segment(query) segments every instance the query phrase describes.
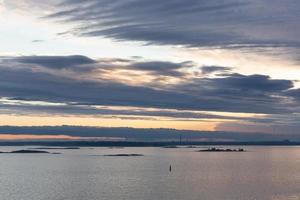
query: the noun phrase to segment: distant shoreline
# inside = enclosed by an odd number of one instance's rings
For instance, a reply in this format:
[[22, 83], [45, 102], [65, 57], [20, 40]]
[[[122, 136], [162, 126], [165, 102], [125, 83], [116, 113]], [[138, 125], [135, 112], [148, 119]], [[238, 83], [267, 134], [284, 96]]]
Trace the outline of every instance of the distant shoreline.
[[1, 141], [0, 146], [48, 146], [71, 147], [165, 147], [172, 146], [173, 148], [177, 148], [177, 146], [188, 146], [199, 145], [206, 146], [210, 145], [239, 146], [300, 146], [300, 141], [252, 141], [230, 142], [191, 142], [175, 142], [177, 141], [169, 142], [147, 142], [125, 141]]

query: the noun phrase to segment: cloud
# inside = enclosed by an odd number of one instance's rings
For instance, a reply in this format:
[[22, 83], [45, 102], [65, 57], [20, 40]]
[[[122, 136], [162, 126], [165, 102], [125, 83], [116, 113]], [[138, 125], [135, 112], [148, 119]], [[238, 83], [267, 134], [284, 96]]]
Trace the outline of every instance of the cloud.
[[268, 76], [260, 75], [253, 75], [229, 74], [225, 77], [211, 78], [197, 78], [191, 79], [186, 83], [178, 85], [173, 89], [204, 99], [208, 99], [207, 108], [209, 107], [213, 110], [221, 111], [240, 112], [249, 112], [266, 113], [281, 113], [290, 112], [295, 105], [291, 104], [286, 97], [285, 92], [293, 87], [293, 82], [289, 80], [272, 79]]
[[16, 58], [15, 61], [22, 63], [28, 64], [32, 64], [50, 68], [54, 68], [59, 69], [72, 67], [80, 65], [84, 65], [96, 63], [97, 62], [87, 57], [79, 55], [73, 55], [71, 56], [24, 56]]
[[231, 70], [232, 69], [228, 67], [216, 66], [205, 66], [201, 67], [201, 70], [204, 75], [217, 72], [223, 72], [221, 73], [227, 72]]
[[[289, 113], [294, 112], [295, 105], [299, 102], [291, 102], [287, 93], [293, 86], [293, 82], [289, 80], [273, 79], [270, 77], [262, 75], [253, 75], [227, 74], [226, 76], [214, 78], [192, 77], [188, 78], [175, 75], [180, 81], [166, 84], [162, 83], [157, 83], [155, 78], [161, 74], [169, 74], [174, 70], [183, 70], [188, 67], [194, 67], [189, 62], [179, 63], [156, 61], [140, 62], [142, 61], [113, 59], [108, 60], [104, 59], [95, 60], [82, 56], [31, 56], [29, 57], [16, 57], [4, 58], [0, 64], [0, 97], [16, 100], [25, 101], [37, 101], [61, 103], [71, 106], [95, 106], [99, 105], [112, 106], [121, 106], [198, 111], [211, 111], [257, 113]], [[140, 72], [140, 70], [155, 71], [150, 80], [150, 84], [139, 80], [145, 78], [141, 75], [134, 77], [129, 77], [135, 81], [133, 85], [118, 79], [118, 75], [110, 79], [109, 75], [115, 73], [115, 70], [128, 70]], [[76, 67], [82, 65], [91, 65], [93, 70], [78, 71]], [[73, 73], [61, 71], [66, 68]], [[94, 112], [91, 110], [85, 110], [85, 112]]]
[[12, 10], [15, 12], [18, 12], [22, 14], [43, 14], [51, 12], [54, 9], [55, 5], [61, 2], [61, 0], [53, 0], [50, 2], [42, 2], [38, 0], [0, 0], [0, 1], [4, 2], [2, 3], [5, 9]]
[[178, 77], [183, 76], [186, 74], [179, 70], [186, 69], [197, 66], [196, 64], [190, 61], [182, 62], [178, 63], [165, 61], [148, 61], [138, 62], [134, 60], [115, 58], [96, 60], [94, 60], [88, 57], [80, 55], [72, 55], [70, 56], [23, 56], [15, 58], [10, 61], [17, 62], [23, 64], [30, 64], [41, 67], [45, 67], [51, 69], [60, 69], [77, 70], [89, 72], [93, 70], [125, 70], [147, 72], [159, 76], [169, 76]]
[[[0, 96], [12, 98], [16, 99], [35, 100], [54, 102], [76, 102], [77, 104], [92, 105], [116, 105], [137, 106], [164, 107], [167, 105], [174, 108], [181, 107], [190, 107], [184, 102], [189, 101], [189, 97], [182, 99], [182, 95], [179, 93], [166, 91], [140, 86], [132, 86], [121, 83], [114, 80], [100, 80], [96, 81], [92, 80], [79, 80], [74, 77], [62, 77], [61, 72], [51, 73], [31, 70], [37, 62], [46, 67], [53, 66], [53, 63], [58, 66], [65, 65], [65, 62], [59, 63], [54, 62], [50, 58], [49, 63], [45, 63], [44, 57], [37, 57], [36, 62], [33, 62], [30, 58], [30, 63], [34, 63], [34, 65], [27, 65], [22, 68], [17, 69], [13, 67], [15, 63], [9, 63], [13, 66], [7, 69], [8, 62], [4, 66], [0, 67], [1, 80], [0, 81]], [[19, 61], [20, 57], [15, 59]], [[72, 68], [71, 64], [69, 67]]]
[[[297, 118], [297, 122], [281, 123], [283, 122], [267, 123], [238, 123], [240, 122], [233, 123], [229, 122], [225, 123], [220, 123], [216, 128], [217, 132], [219, 130], [231, 132], [233, 131], [238, 132], [262, 132], [274, 135], [277, 135], [283, 139], [294, 139], [299, 140], [299, 131], [298, 131], [300, 127], [299, 120], [299, 115]], [[290, 116], [286, 116], [284, 117], [288, 117]]]
[[286, 92], [286, 94], [295, 98], [296, 99], [300, 99], [300, 89], [298, 88], [296, 89], [292, 89]]
[[300, 41], [298, 36], [300, 33], [298, 22], [300, 18], [298, 14], [299, 1], [291, 0], [284, 1], [276, 0], [271, 3], [267, 0], [261, 1], [257, 0], [247, 1], [234, 0], [222, 1], [188, 0], [184, 1], [172, 0], [161, 1], [155, 0], [119, 0], [112, 2], [104, 0], [78, 1], [62, 0], [55, 11], [46, 18], [54, 19], [64, 23], [72, 23], [76, 24], [75, 28], [66, 32], [84, 36], [99, 36], [124, 41], [140, 41], [153, 44], [180, 45], [198, 47], [208, 46], [221, 47], [299, 47]]
[[44, 40], [34, 39], [36, 40], [32, 40], [32, 43], [40, 43], [46, 41]]
[[158, 75], [169, 76], [173, 76], [177, 77], [184, 76], [185, 73], [181, 72], [180, 70], [185, 68], [189, 68], [195, 66], [195, 64], [191, 62], [186, 62], [178, 63], [162, 61], [149, 61], [147, 62], [137, 62], [130, 64], [132, 65], [127, 66], [128, 69], [136, 70], [145, 71], [151, 72]]
[[[0, 99], [0, 114], [11, 114], [16, 113], [23, 116], [38, 116], [36, 115], [45, 116], [49, 115], [62, 116], [67, 116], [71, 117], [78, 116], [83, 116], [105, 118], [133, 119], [154, 120], [175, 120], [184, 121], [182, 120], [191, 121], [201, 121], [214, 120], [216, 121], [231, 120], [254, 121], [253, 117], [249, 116], [245, 116], [241, 117], [237, 116], [228, 116], [220, 114], [216, 114], [208, 112], [198, 112], [186, 110], [166, 109], [151, 109], [139, 107], [130, 107], [102, 106], [80, 105], [69, 104], [61, 103], [57, 103], [41, 102], [24, 100], [10, 99], [4, 99]], [[267, 120], [262, 117], [255, 116], [255, 122], [264, 122]]]
[[244, 90], [247, 92], [264, 92], [262, 93], [271, 92], [278, 92], [290, 89], [293, 87], [293, 82], [289, 80], [281, 80], [271, 79], [271, 77], [264, 75], [249, 75], [249, 76], [238, 74], [232, 74], [225, 78], [213, 79], [214, 82], [225, 87], [229, 87], [226, 89], [237, 89], [241, 91]]

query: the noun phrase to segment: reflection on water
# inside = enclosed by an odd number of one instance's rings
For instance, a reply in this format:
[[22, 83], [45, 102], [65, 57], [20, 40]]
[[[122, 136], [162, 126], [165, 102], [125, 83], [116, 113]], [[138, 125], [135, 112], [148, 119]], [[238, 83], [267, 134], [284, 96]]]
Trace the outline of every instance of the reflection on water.
[[[116, 199], [131, 200], [152, 200], [156, 199], [169, 200], [207, 200], [269, 200], [300, 199], [300, 147], [245, 147], [249, 151], [240, 153], [234, 152], [194, 152], [198, 149], [181, 148], [177, 149], [153, 148], [125, 148], [121, 149], [113, 148], [87, 148], [67, 150], [48, 150], [52, 152], [63, 152], [59, 155], [47, 154], [30, 155], [26, 154], [0, 154], [0, 198], [6, 200], [112, 200]], [[132, 157], [108, 157], [96, 155], [115, 154], [142, 154], [146, 156]], [[25, 148], [17, 147], [0, 147], [0, 151], [7, 151]], [[168, 171], [172, 164], [172, 172]]]

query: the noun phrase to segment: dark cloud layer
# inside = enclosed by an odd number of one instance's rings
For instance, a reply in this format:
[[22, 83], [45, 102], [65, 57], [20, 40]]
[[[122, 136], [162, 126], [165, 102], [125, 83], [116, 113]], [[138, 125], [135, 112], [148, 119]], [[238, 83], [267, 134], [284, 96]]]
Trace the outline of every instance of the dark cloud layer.
[[207, 74], [218, 72], [222, 72], [222, 73], [230, 71], [230, 68], [229, 67], [215, 66], [203, 66], [201, 69], [202, 73], [206, 75]]
[[264, 93], [271, 92], [280, 92], [289, 89], [293, 87], [293, 82], [289, 80], [276, 80], [272, 79], [268, 76], [264, 75], [251, 75], [247, 76], [238, 74], [231, 74], [228, 78], [223, 78], [213, 79], [216, 84], [222, 85], [226, 88], [228, 88], [237, 89], [241, 91], [252, 92], [260, 92]]
[[149, 71], [155, 73], [159, 74], [157, 75], [172, 76], [182, 76], [185, 74], [177, 70], [191, 67], [195, 65], [191, 62], [186, 62], [180, 63], [156, 61], [156, 62], [151, 61], [149, 62], [137, 62], [132, 64], [128, 66], [129, 69], [145, 71]]
[[[33, 56], [29, 57], [14, 57], [4, 59], [0, 65], [0, 97], [3, 97], [16, 100], [39, 101], [62, 103], [69, 105], [85, 105], [130, 106], [151, 108], [189, 110], [257, 113], [289, 113], [294, 112], [297, 102], [291, 100], [292, 96], [286, 94], [294, 92], [292, 81], [286, 80], [273, 79], [264, 75], [254, 75], [228, 74], [222, 77], [212, 78], [206, 78], [196, 77], [188, 78], [179, 76], [181, 81], [169, 85], [161, 84], [149, 85], [141, 83], [133, 85], [122, 82], [115, 78], [110, 79], [101, 77], [104, 74], [96, 69], [105, 69], [106, 73], [118, 69], [155, 71], [154, 77], [167, 72], [170, 77], [173, 70], [182, 69], [190, 65], [189, 62], [181, 63], [163, 62], [159, 61], [139, 62], [133, 60], [126, 61], [126, 65], [116, 65], [114, 59], [110, 61], [93, 60], [89, 58], [81, 56]], [[78, 65], [88, 65], [94, 69], [94, 71], [77, 71]], [[61, 68], [68, 68], [73, 74], [65, 74]], [[97, 76], [97, 79], [88, 78], [93, 76]], [[48, 73], [49, 66], [52, 70]], [[172, 75], [178, 78], [178, 74]], [[79, 78], [84, 75], [85, 78]], [[136, 80], [143, 79], [142, 77]]]
[[29, 64], [33, 64], [43, 66], [45, 67], [59, 69], [73, 67], [80, 65], [83, 65], [96, 63], [97, 62], [87, 57], [79, 55], [74, 55], [72, 56], [25, 56], [16, 58], [16, 61], [23, 63]]
[[300, 2], [296, 0], [290, 0], [284, 1], [276, 0], [272, 1], [266, 0], [248, 0], [244, 1], [236, 0], [229, 0], [225, 1], [221, 0], [210, 1], [202, 0], [167, 0], [163, 1], [155, 0], [118, 0], [114, 1], [102, 0], [79, 1], [67, 0], [61, 0], [61, 4], [56, 5], [57, 10], [46, 18], [54, 19], [63, 22], [70, 22], [78, 25], [73, 30], [67, 31], [77, 35], [90, 36], [98, 36], [127, 41], [141, 41], [152, 44], [183, 45], [201, 47], [199, 46], [263, 47], [267, 46], [272, 47], [298, 47], [300, 43], [299, 37], [300, 31], [298, 24], [300, 19], [299, 10]]

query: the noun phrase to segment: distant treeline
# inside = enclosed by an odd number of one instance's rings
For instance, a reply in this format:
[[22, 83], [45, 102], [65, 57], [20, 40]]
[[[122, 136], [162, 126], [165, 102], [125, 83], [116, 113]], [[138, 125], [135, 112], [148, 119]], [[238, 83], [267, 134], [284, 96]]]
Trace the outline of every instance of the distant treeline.
[[237, 142], [131, 142], [117, 141], [113, 142], [107, 141], [7, 141], [5, 142], [0, 142], [0, 146], [23, 146], [27, 145], [40, 146], [59, 146], [64, 147], [62, 146], [93, 147], [166, 147], [175, 148], [180, 145], [188, 145], [186, 146], [195, 145], [252, 145], [275, 146], [280, 145], [284, 146], [291, 145], [300, 145], [300, 141], [298, 142], [282, 141], [271, 141], [255, 142], [251, 141]]
[[239, 142], [246, 141], [252, 141], [256, 142], [261, 141], [282, 141], [288, 139], [295, 141], [300, 141], [300, 135], [294, 134], [279, 134], [257, 133], [234, 132], [216, 131], [195, 131], [187, 130], [165, 129], [149, 129], [118, 127], [120, 128], [98, 127], [72, 126], [34, 126], [30, 127], [6, 126], [0, 126], [0, 134], [16, 134], [23, 135], [21, 134], [44, 135], [65, 135], [79, 137], [98, 137], [117, 138], [121, 138], [126, 141], [152, 142], [165, 141], [176, 141], [182, 140], [182, 142], [199, 141], [235, 141]]

